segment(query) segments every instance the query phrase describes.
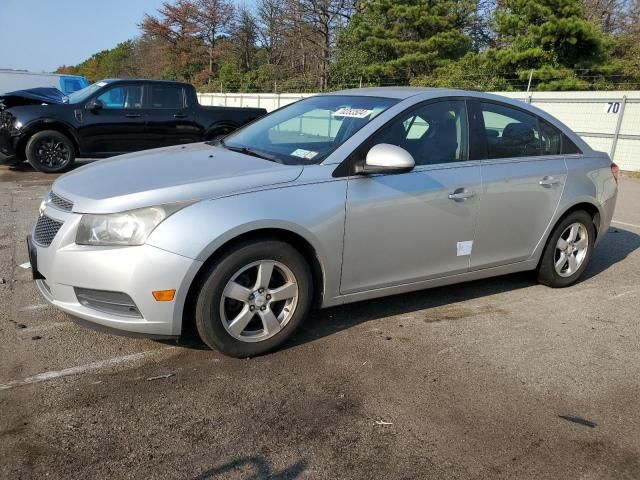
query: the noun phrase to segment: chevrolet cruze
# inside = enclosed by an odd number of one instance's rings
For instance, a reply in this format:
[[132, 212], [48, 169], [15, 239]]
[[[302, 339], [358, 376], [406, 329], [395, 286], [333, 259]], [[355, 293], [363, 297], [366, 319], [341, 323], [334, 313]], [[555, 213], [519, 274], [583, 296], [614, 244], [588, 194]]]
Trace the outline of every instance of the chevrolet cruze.
[[192, 325], [206, 344], [231, 356], [253, 356], [276, 348], [301, 324], [312, 305], [319, 308], [526, 270], [536, 270], [539, 282], [552, 287], [570, 286], [583, 274], [594, 248], [608, 230], [616, 202], [618, 168], [605, 153], [596, 152], [557, 119], [530, 105], [498, 96], [464, 91], [399, 88], [378, 88], [323, 94], [281, 108], [219, 141], [164, 148], [111, 158], [78, 169], [57, 179], [41, 206], [40, 214], [28, 243], [33, 274], [40, 292], [54, 306], [76, 317], [108, 329], [159, 337], [177, 337]]

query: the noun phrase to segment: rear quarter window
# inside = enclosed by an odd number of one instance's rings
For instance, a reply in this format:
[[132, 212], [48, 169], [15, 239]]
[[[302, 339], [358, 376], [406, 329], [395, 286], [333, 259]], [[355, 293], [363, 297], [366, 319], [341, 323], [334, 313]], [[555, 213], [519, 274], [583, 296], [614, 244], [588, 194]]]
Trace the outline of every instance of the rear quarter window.
[[583, 152], [577, 147], [573, 141], [569, 139], [566, 135], [562, 134], [561, 147], [561, 154], [582, 154]]

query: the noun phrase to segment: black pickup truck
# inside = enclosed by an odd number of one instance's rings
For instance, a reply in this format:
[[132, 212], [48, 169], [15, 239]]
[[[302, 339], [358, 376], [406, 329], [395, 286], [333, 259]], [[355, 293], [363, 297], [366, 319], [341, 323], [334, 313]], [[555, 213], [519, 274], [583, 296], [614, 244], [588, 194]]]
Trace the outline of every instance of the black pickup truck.
[[219, 138], [266, 113], [265, 109], [255, 108], [209, 107], [199, 105], [194, 87], [190, 84], [166, 81], [109, 79], [98, 82], [67, 96], [52, 88], [40, 88], [13, 92], [0, 96], [0, 163], [19, 163], [26, 160], [37, 170], [45, 172], [60, 172], [68, 168], [77, 157], [106, 157], [134, 151]]

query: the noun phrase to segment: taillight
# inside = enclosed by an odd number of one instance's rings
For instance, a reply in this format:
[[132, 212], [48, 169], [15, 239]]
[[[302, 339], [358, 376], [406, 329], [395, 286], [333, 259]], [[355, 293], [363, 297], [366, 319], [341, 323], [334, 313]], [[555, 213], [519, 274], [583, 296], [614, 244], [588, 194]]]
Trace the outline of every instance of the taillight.
[[617, 184], [618, 182], [620, 169], [618, 165], [617, 164], [612, 162], [611, 167], [611, 172]]

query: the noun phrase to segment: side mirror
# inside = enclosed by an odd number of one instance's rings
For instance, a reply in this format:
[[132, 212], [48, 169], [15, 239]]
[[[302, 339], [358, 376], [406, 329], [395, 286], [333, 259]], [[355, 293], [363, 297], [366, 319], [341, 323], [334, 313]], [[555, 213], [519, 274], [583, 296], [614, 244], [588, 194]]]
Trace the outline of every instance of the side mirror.
[[364, 166], [359, 169], [356, 173], [366, 174], [379, 173], [400, 173], [410, 171], [415, 167], [415, 163], [414, 159], [410, 153], [404, 149], [394, 145], [381, 143], [374, 146], [370, 149], [366, 156]]
[[103, 104], [100, 100], [96, 99], [93, 99], [88, 102], [85, 107], [87, 109], [93, 111], [99, 110], [103, 108]]

